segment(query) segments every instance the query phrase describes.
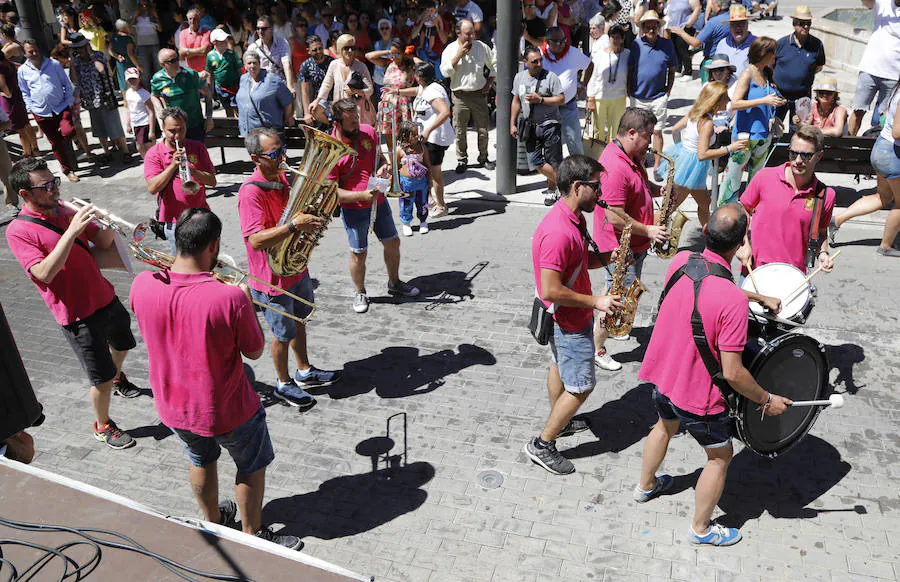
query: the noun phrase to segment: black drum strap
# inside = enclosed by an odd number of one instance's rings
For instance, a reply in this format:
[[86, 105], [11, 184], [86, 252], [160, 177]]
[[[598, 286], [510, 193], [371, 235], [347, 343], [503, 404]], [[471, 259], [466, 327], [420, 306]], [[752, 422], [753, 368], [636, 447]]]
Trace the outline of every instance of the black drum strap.
[[687, 262], [673, 274], [661, 295], [659, 303], [660, 309], [669, 291], [682, 276], [686, 275], [693, 281], [694, 297], [693, 309], [691, 317], [692, 336], [700, 356], [713, 382], [720, 390], [728, 406], [729, 410], [733, 410], [734, 391], [725, 379], [720, 365], [709, 346], [709, 342], [704, 330], [702, 318], [698, 308], [698, 300], [703, 280], [709, 276], [717, 276], [732, 281], [732, 272], [724, 266], [708, 262], [700, 253], [692, 253]]

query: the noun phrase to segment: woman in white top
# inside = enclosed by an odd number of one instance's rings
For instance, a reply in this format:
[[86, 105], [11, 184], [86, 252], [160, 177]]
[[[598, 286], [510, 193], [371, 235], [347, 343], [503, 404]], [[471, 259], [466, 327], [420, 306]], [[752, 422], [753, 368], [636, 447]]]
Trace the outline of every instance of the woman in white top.
[[608, 142], [614, 138], [626, 106], [626, 81], [628, 74], [629, 49], [624, 48], [625, 29], [622, 25], [616, 24], [610, 28], [608, 36], [610, 40], [609, 45], [605, 48], [592, 52], [593, 72], [587, 87], [587, 109], [592, 112], [591, 122], [593, 129], [593, 138]]
[[882, 129], [872, 148], [870, 160], [878, 175], [877, 193], [860, 198], [849, 207], [846, 211], [836, 218], [832, 218], [832, 223], [829, 227], [829, 236], [833, 244], [838, 228], [851, 218], [872, 213], [886, 206], [893, 200], [893, 208], [887, 216], [881, 242], [876, 251], [879, 255], [891, 257], [900, 257], [900, 251], [892, 246], [895, 239], [900, 231], [900, 107], [900, 81], [891, 94]]
[[607, 33], [607, 22], [601, 13], [597, 13], [589, 20], [589, 36], [590, 54], [592, 59], [597, 52], [609, 46], [609, 39]]
[[[698, 218], [701, 224], [705, 226], [710, 216], [710, 193], [706, 186], [711, 160], [742, 150], [746, 149], [748, 140], [744, 139], [737, 140], [724, 147], [712, 148], [715, 141], [713, 122], [713, 115], [724, 110], [729, 102], [728, 89], [724, 84], [712, 81], [704, 85], [688, 115], [678, 122], [673, 129], [683, 127], [681, 134], [681, 142], [666, 149], [664, 153], [675, 161], [674, 185], [676, 209], [690, 194], [698, 205]], [[667, 168], [661, 165], [660, 172], [665, 175]]]
[[137, 56], [140, 67], [142, 81], [145, 86], [149, 86], [150, 80], [154, 72], [159, 69], [158, 59], [159, 43], [159, 33], [162, 29], [154, 3], [149, 0], [141, 0], [131, 20], [131, 24], [137, 48]]
[[[371, 102], [371, 97], [374, 92], [374, 85], [366, 65], [355, 58], [356, 48], [355, 44], [356, 40], [352, 35], [344, 34], [336, 40], [336, 51], [339, 56], [329, 64], [325, 77], [322, 82], [318, 95], [309, 106], [309, 113], [316, 116], [315, 110], [321, 107], [320, 103], [327, 100], [332, 102], [347, 97], [354, 98], [357, 102], [361, 124], [375, 126], [376, 118], [376, 112]], [[362, 88], [354, 88], [349, 86], [355, 72], [362, 80]]]
[[419, 90], [413, 104], [414, 117], [422, 138], [426, 143], [430, 164], [434, 201], [430, 216], [435, 219], [448, 213], [444, 198], [444, 184], [441, 167], [445, 152], [455, 139], [455, 134], [450, 120], [451, 114], [449, 98], [443, 85], [435, 81], [435, 68], [431, 63], [421, 62], [415, 68], [416, 80], [419, 85]]

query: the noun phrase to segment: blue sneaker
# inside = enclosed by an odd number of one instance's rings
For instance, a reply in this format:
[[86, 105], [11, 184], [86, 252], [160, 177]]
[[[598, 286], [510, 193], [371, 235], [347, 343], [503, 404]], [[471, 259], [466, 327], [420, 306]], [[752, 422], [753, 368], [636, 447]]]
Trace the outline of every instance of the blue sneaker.
[[697, 535], [691, 527], [689, 537], [691, 544], [700, 545], [727, 546], [734, 545], [742, 539], [742, 536], [738, 529], [725, 527], [720, 525], [711, 523], [707, 533], [703, 535]]
[[649, 492], [642, 491], [639, 486], [636, 486], [633, 492], [633, 498], [635, 502], [644, 503], [656, 497], [671, 487], [673, 483], [673, 479], [670, 475], [664, 474], [656, 477], [656, 486]]
[[321, 370], [312, 366], [305, 372], [301, 372], [299, 369], [295, 371], [294, 380], [298, 387], [323, 387], [328, 386], [338, 381], [342, 378], [342, 371], [331, 371]]
[[285, 382], [278, 380], [276, 383], [276, 388], [274, 392], [274, 396], [284, 401], [293, 406], [297, 406], [303, 409], [312, 407], [316, 402], [314, 397], [291, 381]]

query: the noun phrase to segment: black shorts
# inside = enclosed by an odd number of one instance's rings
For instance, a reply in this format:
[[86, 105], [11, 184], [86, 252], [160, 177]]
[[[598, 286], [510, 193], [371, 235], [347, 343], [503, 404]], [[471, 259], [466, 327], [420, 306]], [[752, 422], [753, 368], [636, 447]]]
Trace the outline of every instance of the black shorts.
[[561, 125], [557, 123], [548, 123], [536, 126], [533, 137], [525, 142], [529, 170], [539, 170], [545, 163], [556, 169], [562, 161]]
[[676, 407], [667, 397], [659, 392], [658, 388], [654, 387], [653, 398], [660, 418], [665, 421], [680, 421], [681, 424], [703, 448], [709, 449], [722, 447], [730, 444], [733, 435], [732, 422], [727, 412], [705, 416], [696, 415]]
[[427, 142], [426, 147], [428, 153], [430, 164], [433, 166], [440, 166], [443, 161], [445, 153], [449, 146], [441, 146], [433, 143]]
[[109, 347], [119, 351], [126, 351], [134, 348], [136, 343], [131, 327], [130, 315], [117, 297], [112, 302], [86, 318], [62, 327], [63, 333], [73, 349], [88, 377], [92, 386], [97, 386], [113, 379], [116, 374], [116, 367], [109, 351]]

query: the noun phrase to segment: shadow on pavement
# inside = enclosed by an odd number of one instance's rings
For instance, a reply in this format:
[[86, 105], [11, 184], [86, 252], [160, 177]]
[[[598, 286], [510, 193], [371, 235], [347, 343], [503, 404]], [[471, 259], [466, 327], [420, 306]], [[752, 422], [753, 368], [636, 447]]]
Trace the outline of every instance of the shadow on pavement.
[[597, 440], [581, 444], [561, 452], [567, 459], [576, 459], [590, 457], [610, 452], [621, 452], [644, 438], [656, 422], [658, 417], [651, 398], [652, 384], [643, 383], [624, 394], [620, 399], [607, 402], [599, 408], [580, 415], [587, 419]]
[[409, 284], [418, 288], [420, 292], [417, 297], [400, 297], [388, 295], [380, 296], [369, 296], [370, 303], [378, 304], [433, 303], [458, 303], [468, 299], [475, 299], [472, 290], [472, 280], [487, 266], [488, 262], [478, 262], [468, 272], [456, 271], [445, 271], [417, 277], [409, 280]]
[[380, 353], [361, 360], [347, 362], [344, 367], [344, 378], [334, 385], [315, 392], [315, 394], [326, 394], [333, 399], [340, 399], [368, 393], [374, 389], [380, 398], [399, 398], [432, 392], [444, 384], [444, 378], [474, 365], [495, 365], [497, 359], [484, 348], [469, 344], [461, 344], [456, 351], [448, 349], [420, 356], [419, 348], [406, 346], [385, 348]]
[[355, 535], [373, 529], [420, 507], [427, 500], [428, 493], [420, 487], [432, 480], [435, 473], [434, 466], [425, 462], [416, 462], [406, 466], [369, 473], [342, 476], [323, 482], [316, 491], [273, 500], [266, 504], [263, 510], [263, 523], [282, 523], [286, 526], [278, 533], [323, 539], [332, 539]]
[[[774, 459], [759, 456], [746, 449], [735, 456], [730, 465], [724, 492], [718, 506], [726, 514], [717, 520], [722, 524], [731, 527], [740, 527], [749, 520], [759, 518], [765, 511], [775, 518], [812, 518], [819, 514], [817, 509], [805, 507], [820, 497], [842, 480], [851, 470], [851, 465], [842, 459], [839, 451], [829, 443], [818, 437], [809, 435], [789, 452]], [[865, 507], [851, 506], [843, 510], [866, 513]]]
[[832, 369], [836, 369], [838, 373], [831, 385], [835, 387], [843, 383], [845, 391], [854, 396], [865, 384], [857, 385], [854, 378], [854, 365], [865, 361], [865, 353], [863, 347], [855, 344], [844, 344], [840, 345], [825, 345], [827, 360], [830, 364]]
[[[614, 353], [613, 356], [617, 362], [622, 363], [642, 362], [653, 331], [653, 326], [635, 327], [631, 329], [631, 336], [638, 342], [638, 346], [627, 352]], [[615, 340], [607, 340], [607, 347], [611, 345], [615, 346]]]
[[451, 230], [462, 226], [471, 224], [477, 219], [489, 216], [501, 215], [505, 213], [508, 202], [497, 202], [488, 206], [484, 202], [468, 203], [465, 201], [458, 201], [448, 205], [448, 215], [434, 222], [430, 222], [429, 226], [431, 230]]

